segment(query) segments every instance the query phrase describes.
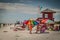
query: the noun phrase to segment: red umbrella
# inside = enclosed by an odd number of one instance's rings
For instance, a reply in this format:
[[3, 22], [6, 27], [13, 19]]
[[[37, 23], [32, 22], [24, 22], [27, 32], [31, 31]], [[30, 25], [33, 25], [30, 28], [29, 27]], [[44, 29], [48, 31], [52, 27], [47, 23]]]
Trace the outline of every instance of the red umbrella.
[[44, 23], [48, 20], [46, 19], [42, 19], [42, 21], [40, 22]]
[[23, 23], [27, 25], [28, 23], [29, 25], [30, 20], [25, 20]]

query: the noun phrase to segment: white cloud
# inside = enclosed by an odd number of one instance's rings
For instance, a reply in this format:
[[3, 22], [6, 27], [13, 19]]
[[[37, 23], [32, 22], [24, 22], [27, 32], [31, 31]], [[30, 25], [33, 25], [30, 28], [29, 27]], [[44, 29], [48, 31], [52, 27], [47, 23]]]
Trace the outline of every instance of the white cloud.
[[57, 12], [54, 14], [55, 21], [60, 21], [60, 9], [51, 9]]
[[59, 13], [60, 15], [60, 9], [51, 9], [57, 12], [55, 13]]
[[60, 15], [60, 9], [51, 9], [57, 12], [53, 15], [57, 16]]
[[30, 5], [29, 5], [18, 3], [13, 4], [15, 3], [0, 3], [0, 8], [5, 9], [11, 11], [22, 13], [33, 14], [39, 13], [38, 12], [38, 8]]

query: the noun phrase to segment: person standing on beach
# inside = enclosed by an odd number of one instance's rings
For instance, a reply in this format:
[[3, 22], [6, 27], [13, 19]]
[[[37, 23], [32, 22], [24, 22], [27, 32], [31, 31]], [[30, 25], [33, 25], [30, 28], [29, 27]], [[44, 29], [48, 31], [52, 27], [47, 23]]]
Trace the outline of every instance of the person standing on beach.
[[30, 32], [31, 35], [32, 33], [32, 24], [28, 25]]

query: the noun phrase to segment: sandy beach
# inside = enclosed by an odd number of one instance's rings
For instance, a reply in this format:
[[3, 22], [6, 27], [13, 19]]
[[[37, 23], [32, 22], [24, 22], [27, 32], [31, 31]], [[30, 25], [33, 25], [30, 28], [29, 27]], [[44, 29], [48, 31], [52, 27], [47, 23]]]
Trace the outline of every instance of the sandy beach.
[[[31, 33], [30, 35], [28, 30], [20, 31], [21, 30], [17, 31], [12, 31], [14, 30], [9, 28], [14, 26], [11, 26], [13, 25], [9, 26], [8, 26], [0, 29], [0, 40], [60, 40], [60, 31], [49, 31], [49, 33], [40, 33], [36, 34], [34, 30], [32, 34]], [[6, 31], [8, 32], [3, 32]]]

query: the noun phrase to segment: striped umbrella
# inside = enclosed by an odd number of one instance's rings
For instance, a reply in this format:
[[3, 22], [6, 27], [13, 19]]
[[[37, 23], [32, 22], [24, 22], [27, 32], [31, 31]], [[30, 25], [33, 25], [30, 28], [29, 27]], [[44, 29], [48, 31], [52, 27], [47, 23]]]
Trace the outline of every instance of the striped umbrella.
[[29, 25], [31, 24], [34, 25], [40, 24], [36, 21], [34, 20], [27, 20], [23, 22], [24, 24]]
[[54, 21], [47, 19], [43, 19], [41, 22], [43, 23], [54, 24]]
[[53, 24], [54, 24], [54, 21], [50, 20], [48, 20], [44, 23]]

